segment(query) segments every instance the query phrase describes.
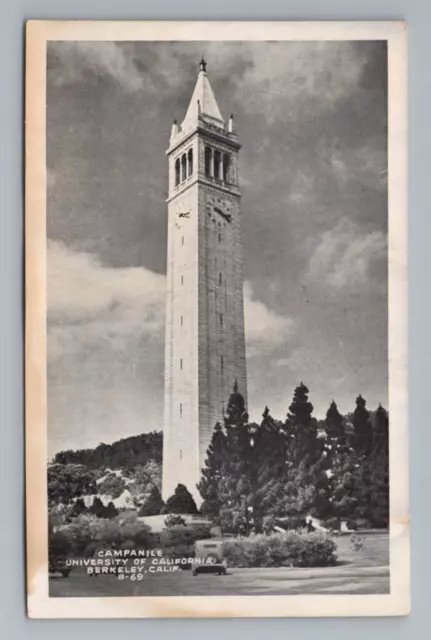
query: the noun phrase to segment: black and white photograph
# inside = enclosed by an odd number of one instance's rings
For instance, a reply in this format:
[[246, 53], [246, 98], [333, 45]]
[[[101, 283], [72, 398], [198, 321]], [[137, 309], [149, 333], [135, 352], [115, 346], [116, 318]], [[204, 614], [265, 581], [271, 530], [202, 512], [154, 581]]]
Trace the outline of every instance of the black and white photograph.
[[[83, 37], [47, 35], [39, 79], [43, 77], [43, 123], [38, 196], [44, 210], [40, 228], [44, 258], [36, 271], [44, 281], [43, 314], [33, 313], [43, 334], [43, 386], [31, 385], [45, 394], [44, 420], [34, 420], [45, 444], [38, 454], [44, 473], [36, 483], [42, 493], [45, 559], [29, 577], [29, 593], [38, 586], [58, 610], [71, 598], [78, 613], [80, 600], [113, 599], [160, 599], [183, 598], [235, 602], [235, 596], [285, 596], [276, 615], [295, 615], [297, 597], [319, 596], [319, 613], [330, 612], [334, 595], [351, 614], [359, 596], [378, 596], [367, 605], [370, 614], [384, 614], [384, 598], [398, 598], [392, 608], [402, 613], [408, 608], [408, 577], [399, 577], [409, 563], [404, 490], [407, 484], [403, 342], [403, 288], [397, 298], [397, 282], [405, 283], [404, 258], [391, 260], [406, 241], [390, 229], [404, 224], [403, 173], [391, 160], [390, 38], [375, 33], [331, 38], [322, 26], [321, 37], [276, 38], [262, 26], [258, 40], [209, 23], [185, 38], [181, 30], [169, 39], [152, 38], [149, 22], [145, 38], [108, 37], [86, 30]], [[406, 560], [398, 574], [391, 543], [402, 545]], [[386, 23], [389, 32], [402, 39], [402, 23]], [[390, 195], [393, 181], [401, 191], [399, 199]], [[301, 615], [312, 615], [303, 598]]]

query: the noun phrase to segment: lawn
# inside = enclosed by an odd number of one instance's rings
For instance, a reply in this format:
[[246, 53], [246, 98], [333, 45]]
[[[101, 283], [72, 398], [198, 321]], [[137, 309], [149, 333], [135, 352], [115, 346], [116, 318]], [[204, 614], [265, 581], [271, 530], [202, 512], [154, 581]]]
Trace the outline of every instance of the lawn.
[[115, 576], [107, 576], [89, 577], [83, 569], [72, 570], [68, 578], [56, 578], [50, 580], [50, 593], [51, 597], [82, 596], [141, 596], [220, 595], [285, 595], [308, 594], [374, 594], [389, 593], [389, 538], [387, 534], [373, 534], [365, 537], [364, 547], [356, 551], [351, 547], [349, 535], [336, 538], [337, 544], [338, 566], [322, 568], [267, 568], [229, 569], [227, 576], [205, 575], [193, 576], [190, 571], [182, 571], [147, 575], [142, 581], [120, 580]]

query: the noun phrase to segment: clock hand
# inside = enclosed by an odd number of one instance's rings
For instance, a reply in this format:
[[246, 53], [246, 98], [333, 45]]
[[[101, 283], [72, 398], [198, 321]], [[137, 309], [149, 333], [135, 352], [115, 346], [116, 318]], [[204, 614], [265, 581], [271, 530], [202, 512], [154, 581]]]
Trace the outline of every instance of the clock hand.
[[217, 207], [214, 207], [214, 211], [216, 212], [224, 218], [229, 222], [231, 222], [232, 218], [231, 214], [227, 214], [225, 213]]

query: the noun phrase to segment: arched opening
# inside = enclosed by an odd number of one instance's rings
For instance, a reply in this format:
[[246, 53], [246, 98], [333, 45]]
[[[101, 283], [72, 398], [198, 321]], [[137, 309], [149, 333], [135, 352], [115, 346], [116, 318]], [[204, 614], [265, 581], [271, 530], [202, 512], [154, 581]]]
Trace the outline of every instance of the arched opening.
[[210, 147], [206, 146], [204, 152], [204, 172], [206, 176], [211, 176], [212, 172], [211, 170], [212, 158], [212, 151]]
[[223, 156], [223, 179], [225, 182], [229, 182], [230, 162], [230, 155], [226, 152]]
[[183, 154], [181, 160], [181, 180], [183, 181], [186, 179], [187, 175], [187, 161], [186, 154]]
[[188, 177], [190, 177], [193, 173], [193, 151], [191, 148], [188, 152]]
[[220, 151], [216, 150], [215, 152], [214, 150], [214, 176], [217, 180], [221, 178], [220, 172], [221, 166], [221, 155]]
[[180, 182], [180, 160], [178, 157], [175, 163], [175, 186], [178, 186]]

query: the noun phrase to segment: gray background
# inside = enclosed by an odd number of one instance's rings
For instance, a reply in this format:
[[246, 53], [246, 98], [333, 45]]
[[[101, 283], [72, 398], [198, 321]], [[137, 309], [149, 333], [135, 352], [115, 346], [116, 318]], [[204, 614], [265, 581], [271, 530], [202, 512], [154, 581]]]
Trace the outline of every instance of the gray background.
[[[430, 554], [427, 545], [431, 523], [428, 495], [431, 467], [428, 461], [431, 449], [428, 398], [428, 383], [430, 378], [429, 299], [427, 236], [431, 229], [426, 188], [429, 182], [431, 159], [431, 130], [429, 124], [431, 109], [430, 69], [431, 51], [431, 5], [425, 0], [362, 0], [356, 4], [333, 0], [310, 0], [293, 3], [271, 0], [253, 6], [249, 0], [221, 0], [208, 4], [200, 0], [158, 0], [154, 7], [144, 7], [141, 0], [122, 0], [109, 6], [101, 0], [79, 0], [62, 4], [53, 0], [2, 3], [0, 57], [2, 88], [0, 95], [1, 220], [0, 249], [0, 288], [2, 295], [0, 350], [2, 358], [0, 392], [3, 428], [1, 463], [0, 542], [1, 555], [0, 620], [6, 638], [89, 638], [100, 634], [109, 639], [127, 633], [130, 638], [146, 635], [217, 638], [243, 636], [259, 638], [264, 634], [293, 634], [304, 639], [322, 637], [336, 639], [379, 638], [384, 634], [391, 634], [391, 639], [428, 637]], [[23, 188], [23, 76], [24, 20], [31, 19], [325, 19], [329, 20], [404, 19], [409, 23], [410, 61], [410, 387], [411, 512], [412, 516], [412, 615], [407, 619], [241, 620], [30, 621], [25, 618], [23, 415]]]

